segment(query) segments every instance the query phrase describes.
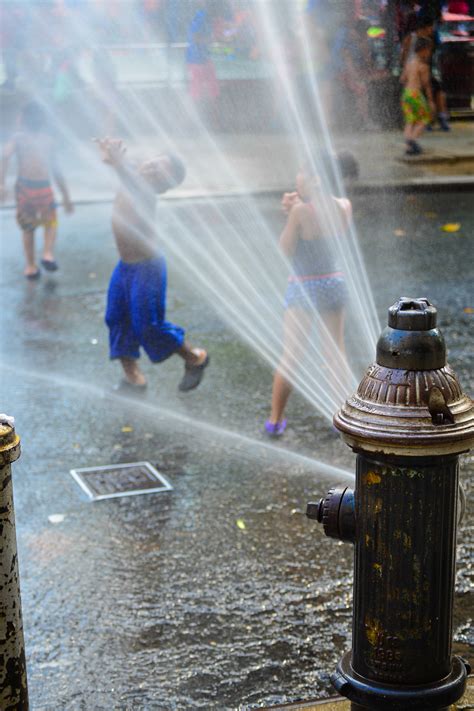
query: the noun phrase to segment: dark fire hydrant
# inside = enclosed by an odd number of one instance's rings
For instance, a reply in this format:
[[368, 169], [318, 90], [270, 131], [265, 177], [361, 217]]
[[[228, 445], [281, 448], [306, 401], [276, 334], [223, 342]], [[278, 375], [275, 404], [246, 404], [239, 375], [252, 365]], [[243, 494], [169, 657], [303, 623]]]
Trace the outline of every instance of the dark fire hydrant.
[[436, 309], [425, 299], [402, 299], [389, 309], [388, 325], [378, 340], [376, 362], [368, 369], [355, 394], [349, 398], [334, 418], [334, 424], [357, 456], [355, 491], [343, 486], [333, 488], [319, 504], [308, 504], [307, 515], [322, 522], [327, 535], [354, 543], [355, 553], [352, 650], [344, 655], [331, 679], [336, 689], [352, 701], [352, 709], [443, 710], [463, 696], [469, 667], [461, 658], [452, 655], [452, 624], [458, 496], [458, 457], [474, 444], [474, 408], [446, 361], [445, 341], [436, 326]]

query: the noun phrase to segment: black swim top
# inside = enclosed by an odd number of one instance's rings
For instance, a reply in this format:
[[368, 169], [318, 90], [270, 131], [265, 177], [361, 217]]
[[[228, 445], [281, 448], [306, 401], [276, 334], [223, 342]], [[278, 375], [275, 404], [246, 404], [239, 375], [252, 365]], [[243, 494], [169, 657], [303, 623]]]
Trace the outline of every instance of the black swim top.
[[[312, 240], [305, 240], [299, 237], [292, 260], [293, 270], [294, 275], [299, 277], [304, 276], [313, 276], [330, 275], [340, 271], [337, 264], [336, 257], [332, 248], [329, 237], [319, 237]], [[314, 206], [309, 202], [310, 207], [314, 210]]]

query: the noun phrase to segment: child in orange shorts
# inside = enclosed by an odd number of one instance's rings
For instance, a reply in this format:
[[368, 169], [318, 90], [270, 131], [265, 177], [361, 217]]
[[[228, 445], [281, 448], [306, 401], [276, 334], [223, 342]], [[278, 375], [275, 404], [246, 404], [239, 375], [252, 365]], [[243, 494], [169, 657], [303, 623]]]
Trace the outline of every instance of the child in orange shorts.
[[38, 227], [44, 227], [44, 244], [41, 264], [46, 271], [56, 271], [58, 266], [54, 256], [54, 248], [57, 232], [57, 221], [56, 206], [50, 177], [53, 177], [61, 192], [65, 209], [69, 214], [73, 209], [67, 186], [56, 164], [53, 137], [47, 132], [45, 115], [41, 106], [35, 102], [29, 102], [22, 111], [22, 128], [6, 145], [3, 152], [2, 167], [0, 178], [0, 197], [5, 198], [5, 179], [10, 158], [17, 156], [18, 175], [15, 187], [15, 193], [17, 212], [17, 221], [22, 231], [26, 264], [24, 272], [26, 279], [35, 280], [40, 277], [40, 271], [35, 260], [34, 234]]

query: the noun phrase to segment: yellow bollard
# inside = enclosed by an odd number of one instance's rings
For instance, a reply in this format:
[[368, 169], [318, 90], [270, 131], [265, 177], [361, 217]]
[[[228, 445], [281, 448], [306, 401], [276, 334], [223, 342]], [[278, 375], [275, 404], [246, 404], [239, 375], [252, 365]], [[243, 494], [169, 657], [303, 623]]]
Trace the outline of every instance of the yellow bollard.
[[11, 463], [20, 457], [20, 440], [16, 433], [11, 419], [0, 414], [0, 710], [5, 711], [28, 711], [28, 693], [19, 579], [18, 561], [11, 470]]

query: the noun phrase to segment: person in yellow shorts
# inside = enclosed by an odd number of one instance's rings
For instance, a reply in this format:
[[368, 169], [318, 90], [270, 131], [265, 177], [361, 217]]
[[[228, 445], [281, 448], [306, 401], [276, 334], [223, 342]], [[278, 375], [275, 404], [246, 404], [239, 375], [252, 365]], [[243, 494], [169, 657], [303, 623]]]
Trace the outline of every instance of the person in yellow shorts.
[[39, 226], [44, 228], [44, 244], [41, 262], [42, 267], [49, 272], [56, 271], [58, 266], [54, 256], [54, 248], [57, 231], [57, 220], [55, 200], [51, 182], [53, 177], [62, 195], [65, 211], [71, 213], [73, 209], [66, 183], [58, 168], [55, 155], [53, 138], [48, 131], [45, 112], [38, 102], [30, 102], [24, 107], [21, 118], [21, 130], [14, 135], [4, 148], [0, 176], [0, 198], [4, 199], [6, 195], [5, 184], [9, 160], [16, 156], [18, 175], [15, 187], [15, 193], [18, 225], [22, 231], [26, 263], [24, 274], [27, 279], [34, 280], [39, 279], [40, 271], [35, 260], [35, 248], [34, 239], [35, 231]]
[[422, 134], [425, 128], [431, 121], [436, 109], [433, 98], [430, 76], [430, 69], [429, 64], [433, 44], [430, 39], [421, 37], [416, 40], [413, 57], [406, 64], [401, 79], [404, 86], [401, 101], [405, 124], [404, 135], [407, 147], [405, 151], [407, 155], [419, 155], [423, 150], [417, 141]]

